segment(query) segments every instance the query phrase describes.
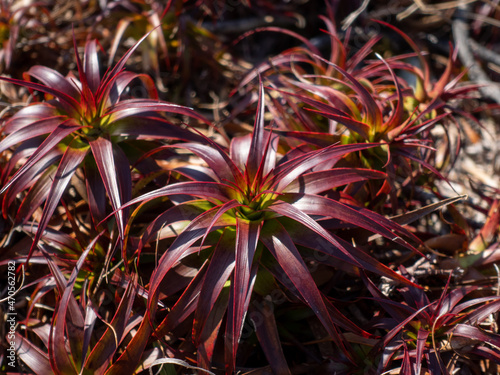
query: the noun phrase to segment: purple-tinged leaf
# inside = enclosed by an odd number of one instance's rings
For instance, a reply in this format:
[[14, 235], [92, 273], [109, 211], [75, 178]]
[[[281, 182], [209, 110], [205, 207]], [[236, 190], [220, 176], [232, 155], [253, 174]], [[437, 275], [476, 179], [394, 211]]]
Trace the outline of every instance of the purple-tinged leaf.
[[[53, 323], [49, 344], [49, 349], [51, 354], [50, 358], [52, 366], [56, 370], [65, 374], [79, 373], [74, 367], [74, 363], [70, 358], [70, 353], [67, 352], [64, 343], [68, 341], [65, 338], [65, 327], [67, 327], [66, 316], [68, 310], [68, 306], [72, 298], [73, 288], [80, 270], [88, 254], [93, 248], [100, 236], [96, 236], [81, 255], [73, 270], [62, 295], [55, 317], [55, 323]], [[73, 353], [73, 356], [77, 356], [82, 353]], [[78, 357], [74, 357], [75, 361]], [[82, 342], [79, 343], [81, 346]]]
[[32, 67], [31, 67], [27, 73], [41, 82], [46, 86], [57, 90], [72, 97], [75, 101], [80, 101], [80, 92], [71, 81], [63, 76], [57, 71], [53, 69], [43, 66], [37, 65]]
[[283, 226], [278, 221], [274, 220], [271, 222], [267, 222], [262, 231], [260, 239], [276, 259], [302, 297], [312, 309], [327, 331], [330, 336], [343, 352], [349, 357], [349, 351], [346, 347], [346, 343], [339, 333], [329, 313], [322, 296], [315, 283], [311, 275], [294, 244]]
[[266, 157], [266, 153], [264, 151], [265, 142], [264, 137], [264, 118], [265, 106], [264, 102], [265, 98], [264, 88], [261, 81], [259, 83], [259, 96], [257, 108], [257, 112], [252, 133], [252, 139], [246, 163], [246, 171], [249, 181], [253, 181], [257, 176], [257, 171], [260, 165]]
[[390, 73], [396, 89], [397, 99], [396, 108], [393, 112], [390, 118], [382, 128], [377, 129], [377, 131], [385, 133], [390, 130], [395, 128], [399, 125], [404, 121], [404, 105], [402, 91], [400, 85], [394, 72], [390, 65], [379, 55], [377, 53], [377, 56], [383, 63], [387, 68]]
[[[35, 103], [31, 105], [24, 107], [17, 112], [14, 116], [10, 118], [5, 121], [3, 130], [5, 134], [10, 134], [18, 131], [26, 127], [30, 127], [32, 123], [41, 120], [39, 119], [44, 119], [56, 117], [60, 115], [59, 111], [52, 105], [48, 102], [42, 102], [40, 103]], [[51, 104], [57, 104], [56, 102]]]
[[144, 194], [124, 204], [121, 208], [127, 207], [133, 204], [154, 199], [157, 198], [166, 196], [179, 194], [190, 195], [204, 198], [208, 200], [215, 200], [225, 202], [231, 200], [230, 196], [233, 189], [231, 186], [214, 182], [199, 182], [189, 181], [187, 182], [182, 182], [173, 184]]
[[[403, 328], [423, 311], [430, 307], [430, 305], [427, 305], [417, 310], [406, 318], [393, 328], [382, 338], [374, 349], [377, 350], [382, 350], [389, 345], [389, 344], [398, 333], [400, 333]], [[387, 299], [386, 303], [395, 303], [392, 301]]]
[[158, 100], [150, 99], [129, 99], [121, 101], [107, 109], [106, 115], [110, 115], [109, 121], [114, 122], [129, 117], [152, 112], [160, 112], [173, 113], [195, 118], [207, 124], [211, 125], [209, 121], [191, 108]]
[[338, 240], [329, 233], [319, 224], [304, 212], [293, 205], [282, 201], [280, 201], [270, 206], [268, 210], [290, 218], [308, 228], [326, 240], [346, 255], [351, 261], [351, 263], [358, 267], [362, 265], [340, 244]]
[[367, 118], [367, 122], [376, 128], [380, 127], [382, 123], [382, 114], [376, 102], [373, 98], [371, 93], [355, 78], [353, 76], [337, 65], [319, 56], [315, 56], [322, 61], [332, 66], [347, 78], [353, 85], [363, 104], [366, 109]]
[[7, 213], [8, 208], [16, 198], [20, 192], [31, 186], [34, 182], [35, 184], [40, 174], [42, 174], [62, 157], [60, 150], [54, 149], [48, 152], [43, 156], [29, 169], [15, 180], [8, 188], [2, 203], [2, 208], [4, 213]]
[[133, 374], [139, 365], [142, 356], [146, 346], [151, 337], [153, 330], [150, 320], [145, 316], [142, 320], [141, 324], [130, 341], [126, 348], [118, 359], [111, 366], [106, 372], [105, 375], [114, 375]]
[[213, 217], [217, 213], [217, 209], [212, 209], [203, 213], [193, 220], [176, 239], [162, 256], [159, 261], [158, 265], [151, 277], [148, 302], [148, 308], [152, 316], [156, 309], [160, 283], [166, 275], [172, 268], [184, 255], [196, 241], [202, 238], [206, 231], [206, 229], [212, 222]]
[[[349, 129], [361, 135], [364, 139], [368, 139], [371, 127], [374, 125], [370, 123], [366, 124], [353, 118], [352, 113], [350, 115], [342, 110], [338, 109], [339, 105], [334, 104], [341, 99], [333, 100], [329, 97], [329, 101], [335, 102], [332, 104], [325, 103], [321, 101], [313, 99], [303, 95], [294, 94], [278, 90], [276, 90], [285, 95], [294, 97], [305, 103], [317, 108], [317, 110], [306, 108], [308, 110], [339, 122], [344, 125]], [[344, 99], [343, 104], [355, 114], [358, 111], [354, 104], [350, 105], [350, 99], [346, 96]], [[339, 93], [336, 96], [344, 95]]]
[[500, 335], [495, 333], [485, 331], [477, 327], [466, 324], [458, 324], [449, 331], [454, 336], [466, 337], [474, 341], [479, 341], [484, 343], [488, 343], [495, 347], [500, 347]]
[[209, 145], [189, 143], [179, 144], [173, 146], [175, 147], [184, 148], [194, 153], [204, 160], [218, 177], [220, 182], [235, 182], [239, 186], [246, 186], [246, 182], [241, 172], [224, 150], [221, 149], [218, 145], [214, 144]]
[[64, 116], [53, 116], [55, 117], [45, 118], [38, 121], [34, 121], [28, 126], [26, 126], [16, 131], [11, 133], [3, 139], [0, 143], [0, 153], [11, 147], [16, 145], [29, 139], [33, 138], [52, 132], [59, 125], [63, 122]]
[[94, 330], [94, 327], [97, 320], [97, 311], [98, 307], [94, 305], [93, 299], [89, 299], [85, 308], [85, 322], [83, 336], [82, 348], [81, 361], [84, 365], [87, 355], [91, 341]]
[[421, 373], [421, 365], [423, 358], [424, 354], [424, 350], [426, 346], [426, 342], [429, 336], [430, 332], [422, 328], [419, 328], [417, 335], [416, 350], [415, 359], [415, 368], [414, 373], [419, 374]]
[[[154, 82], [150, 76], [146, 74], [138, 74], [133, 72], [123, 71], [116, 77], [116, 81], [115, 83], [118, 96], [122, 94], [131, 82], [136, 79], [141, 80], [142, 83], [147, 92], [146, 95], [148, 98], [158, 100], [158, 93], [155, 86]], [[117, 103], [109, 103], [109, 107], [110, 106]]]
[[[361, 249], [353, 246], [348, 242], [336, 237], [339, 245], [334, 245], [330, 242], [297, 222], [293, 223], [286, 222], [286, 226], [289, 233], [295, 244], [303, 246], [327, 255], [333, 258], [324, 259], [322, 254], [321, 262], [337, 268], [342, 268], [342, 262], [344, 262], [371, 272], [400, 282], [405, 285], [417, 286], [415, 284], [380, 262]], [[352, 258], [356, 259], [356, 265], [353, 261]], [[346, 256], [347, 252], [351, 257]]]
[[234, 247], [234, 236], [229, 231], [225, 231], [215, 249], [206, 274], [198, 301], [193, 324], [193, 340], [196, 346], [202, 344], [200, 340], [203, 330], [213, 308], [216, 307], [216, 302], [225, 284], [233, 270], [235, 265], [235, 254], [231, 247]]
[[96, 226], [106, 217], [106, 190], [102, 179], [99, 173], [99, 171], [94, 159], [90, 157], [86, 157], [84, 161], [85, 180], [87, 195], [87, 201], [92, 218], [93, 221]]
[[249, 221], [238, 218], [236, 229], [235, 264], [234, 272], [231, 281], [231, 288], [230, 305], [228, 313], [226, 336], [226, 345], [231, 345], [229, 346], [231, 362], [225, 366], [227, 370], [228, 366], [232, 372], [236, 357], [238, 345], [249, 303], [252, 290], [252, 270], [253, 258], [256, 250], [262, 224], [261, 222]]
[[84, 57], [84, 73], [86, 77], [88, 85], [93, 95], [96, 95], [98, 89], [101, 81], [100, 76], [99, 62], [97, 53], [96, 42], [95, 40], [86, 43]]
[[391, 217], [390, 220], [396, 223], [401, 225], [405, 225], [414, 222], [422, 217], [431, 213], [450, 204], [452, 204], [462, 200], [467, 199], [467, 195], [463, 195], [445, 199], [440, 201], [406, 213], [399, 215]]
[[[227, 202], [222, 205], [215, 207], [217, 209], [217, 213], [214, 216], [209, 226], [207, 227], [206, 232], [201, 241], [200, 248], [201, 249], [205, 241], [205, 240], [209, 233], [216, 224], [221, 217], [228, 211], [236, 208], [242, 206], [237, 200], [232, 200]], [[239, 220], [236, 220], [236, 225], [238, 228], [238, 224]]]
[[375, 170], [352, 168], [337, 168], [329, 170], [307, 173], [300, 176], [283, 190], [284, 193], [296, 193], [317, 194], [333, 188], [364, 180], [385, 178], [387, 174]]
[[27, 258], [29, 259], [49, 222], [60, 200], [60, 199], [76, 170], [83, 160], [88, 152], [88, 148], [84, 148], [80, 149], [68, 147], [63, 156], [58, 167], [57, 171], [45, 204], [40, 222]]
[[337, 135], [320, 132], [300, 131], [282, 131], [278, 130], [274, 132], [279, 135], [283, 138], [292, 138], [320, 147], [327, 147], [339, 143], [340, 137]]
[[116, 168], [113, 152], [113, 147], [112, 142], [104, 138], [100, 137], [90, 142], [91, 149], [101, 177], [115, 213], [118, 229], [120, 236], [123, 241], [125, 224], [124, 214], [122, 210], [118, 210], [122, 204], [122, 200]]
[[452, 312], [453, 314], [457, 314], [467, 308], [481, 303], [486, 303], [479, 307], [474, 308], [472, 312], [466, 315], [467, 321], [473, 324], [477, 324], [481, 323], [486, 319], [492, 314], [500, 311], [500, 296], [491, 296], [487, 297], [476, 298], [456, 306], [456, 307]]
[[235, 137], [231, 140], [230, 147], [230, 158], [240, 171], [244, 171], [245, 169], [246, 162], [249, 156], [251, 141], [252, 143], [252, 134], [247, 134], [249, 135]]
[[0, 191], [0, 195], [4, 192], [16, 181], [20, 178], [37, 162], [41, 159], [54, 148], [67, 136], [77, 130], [81, 128], [81, 126], [72, 124], [71, 119], [59, 125], [49, 136], [48, 136], [31, 156], [29, 160], [22, 166], [5, 186], [4, 185]]
[[41, 84], [10, 78], [0, 76], [0, 80], [4, 80], [4, 81], [31, 89], [43, 92], [56, 97], [56, 98], [60, 99], [60, 103], [64, 108], [68, 114], [80, 114], [80, 103], [76, 100], [64, 92]]
[[[15, 332], [15, 340], [16, 346], [15, 348], [17, 356], [36, 374], [49, 374], [54, 373], [49, 360], [46, 353], [42, 352], [39, 347], [33, 344], [29, 341], [23, 336], [17, 332]], [[6, 338], [6, 342], [11, 341]]]
[[124, 118], [109, 125], [109, 129], [110, 135], [131, 136], [135, 137], [137, 139], [175, 139], [201, 143], [205, 143], [205, 138], [193, 132], [175, 125], [162, 118], [153, 116], [133, 116], [135, 117]]
[[217, 182], [217, 177], [213, 171], [213, 170], [204, 166], [196, 165], [188, 165], [186, 166], [178, 167], [173, 170], [183, 176], [193, 181], [204, 182], [202, 181], [209, 182]]
[[292, 375], [283, 352], [273, 311], [269, 301], [263, 300], [260, 309], [254, 308], [249, 309], [249, 318], [254, 324], [257, 337], [272, 370], [273, 374], [280, 375]]
[[211, 368], [211, 364], [221, 325], [222, 322], [227, 310], [229, 301], [229, 291], [228, 288], [222, 290], [218, 299], [206, 320], [203, 331], [199, 340], [200, 344], [197, 347], [197, 359], [199, 365], [205, 368]]
[[268, 70], [272, 69], [276, 66], [279, 66], [285, 64], [294, 64], [302, 62], [309, 64], [314, 64], [312, 59], [299, 54], [291, 54], [289, 55], [279, 55], [270, 59], [269, 62], [264, 63], [260, 65], [255, 69], [250, 72], [247, 76], [243, 78], [237, 88], [233, 90], [232, 94], [249, 83], [254, 79], [264, 73]]
[[339, 115], [335, 113], [315, 110], [307, 108], [305, 108], [309, 111], [318, 114], [327, 118], [338, 122], [346, 127], [350, 130], [355, 132], [362, 136], [365, 140], [369, 140], [369, 135], [370, 127], [363, 122], [352, 119], [351, 117]]
[[[285, 193], [280, 196], [281, 201], [290, 203], [294, 207], [306, 214], [313, 215], [318, 215], [335, 218], [381, 235], [404, 246], [416, 251], [413, 247], [397, 235], [397, 233], [403, 234], [410, 238], [418, 240], [415, 236], [402, 227], [392, 222], [388, 219], [372, 211], [356, 208], [342, 203], [329, 198], [316, 195], [293, 193]], [[276, 211], [275, 207], [282, 203], [278, 203], [269, 208]]]
[[196, 204], [197, 201], [193, 201], [192, 205], [190, 201], [170, 208], [157, 217], [150, 223], [141, 236], [139, 247], [139, 251], [146, 244], [150, 242], [153, 237], [162, 229], [166, 226], [172, 225], [177, 222], [182, 221], [191, 221], [209, 208], [198, 207]]
[[200, 268], [187, 287], [184, 288], [181, 296], [176, 301], [163, 321], [155, 328], [154, 337], [159, 339], [182, 323], [190, 316], [194, 313], [199, 303], [199, 298], [202, 287], [203, 279], [206, 274], [209, 262], [205, 262]]
[[415, 42], [405, 33], [396, 27], [390, 24], [379, 20], [375, 21], [391, 29], [399, 34], [410, 46], [416, 53], [420, 63], [420, 65], [423, 71], [424, 87], [427, 88], [430, 86], [430, 75], [429, 66], [424, 58], [422, 53]]
[[129, 282], [128, 286], [123, 295], [119, 305], [115, 314], [107, 329], [92, 350], [83, 367], [87, 370], [92, 370], [96, 374], [103, 374], [108, 366], [111, 362], [116, 351], [124, 336], [125, 329], [130, 317], [137, 290], [137, 284], [138, 276], [136, 274], [133, 280]]
[[281, 193], [289, 184], [305, 172], [309, 170], [313, 167], [323, 162], [331, 159], [340, 158], [350, 153], [366, 149], [380, 146], [380, 144], [351, 144], [349, 145], [336, 145], [324, 148], [317, 151], [312, 151], [304, 155], [289, 160], [284, 163], [277, 166], [274, 170], [274, 175], [270, 182], [274, 186], [274, 190]]
[[144, 41], [156, 28], [145, 34], [142, 38], [138, 41], [123, 55], [119, 61], [114, 67], [113, 69], [107, 71], [101, 82], [101, 84], [99, 88], [99, 92], [97, 96], [97, 102], [102, 103], [109, 96], [112, 89], [113, 84], [116, 79], [118, 74], [122, 71], [127, 61], [142, 41]]
[[36, 181], [24, 198], [16, 214], [15, 223], [20, 224], [25, 224], [30, 219], [33, 214], [43, 203], [47, 197], [56, 172], [56, 165], [50, 165], [40, 177]]

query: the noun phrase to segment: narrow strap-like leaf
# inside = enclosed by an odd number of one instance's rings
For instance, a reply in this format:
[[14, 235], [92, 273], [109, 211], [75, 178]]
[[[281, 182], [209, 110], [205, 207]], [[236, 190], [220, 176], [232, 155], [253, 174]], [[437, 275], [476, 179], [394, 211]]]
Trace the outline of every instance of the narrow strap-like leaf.
[[16, 344], [15, 348], [17, 356], [36, 374], [49, 374], [53, 373], [53, 369], [51, 367], [50, 362], [46, 354], [37, 346], [33, 344], [23, 336], [16, 331], [14, 341]]
[[38, 243], [56, 208], [59, 203], [61, 197], [75, 172], [85, 157], [88, 151], [88, 148], [76, 148], [68, 147], [63, 156], [60, 162], [43, 210], [38, 229], [36, 233], [30, 250], [28, 256], [28, 261]]
[[257, 112], [252, 133], [252, 139], [246, 165], [246, 171], [248, 174], [248, 178], [251, 182], [255, 179], [259, 166], [263, 161], [266, 156], [264, 152], [265, 141], [264, 138], [264, 115], [265, 107], [264, 102], [265, 98], [264, 89], [262, 82], [259, 82], [259, 96], [257, 108]]
[[[57, 310], [55, 318], [55, 323], [52, 328], [50, 344], [51, 360], [52, 366], [60, 372], [66, 374], [78, 373], [74, 366], [74, 362], [70, 360], [69, 354], [66, 350], [64, 343], [66, 342], [65, 335], [65, 329], [67, 325], [66, 316], [69, 302], [72, 297], [73, 289], [75, 283], [79, 272], [84, 262], [86, 257], [97, 241], [100, 236], [96, 236], [81, 255], [73, 270], [69, 279], [66, 285]], [[71, 353], [76, 356], [81, 353]]]
[[[119, 183], [125, 181], [118, 179], [113, 152], [113, 147], [112, 142], [104, 138], [100, 137], [90, 142], [91, 149], [101, 177], [111, 202], [112, 207], [116, 211], [115, 215], [117, 220], [118, 230], [121, 238], [123, 238], [125, 225], [124, 213], [120, 210], [117, 209], [121, 207], [122, 203], [121, 191], [127, 188], [130, 192], [130, 186], [120, 187]], [[125, 197], [126, 200], [129, 197]]]
[[235, 263], [235, 251], [230, 247], [234, 246], [234, 234], [225, 231], [216, 247], [206, 274], [201, 291], [194, 318], [193, 331], [193, 339], [196, 345], [201, 345], [200, 338], [206, 322], [225, 284], [233, 270]]
[[262, 231], [260, 239], [276, 259], [304, 300], [312, 309], [327, 331], [330, 336], [343, 352], [348, 356], [350, 355], [345, 342], [339, 333], [331, 318], [322, 296], [315, 283], [300, 254], [283, 226], [278, 221], [273, 220], [272, 230], [269, 226], [267, 231]]
[[284, 193], [291, 192], [298, 193], [317, 194], [333, 188], [364, 180], [385, 178], [387, 174], [375, 170], [354, 168], [336, 168], [330, 170], [307, 173], [301, 176], [286, 187], [283, 191]]
[[229, 307], [225, 341], [230, 351], [230, 362], [226, 364], [226, 369], [233, 371], [240, 337], [248, 307], [252, 290], [251, 279], [251, 273], [254, 255], [259, 237], [262, 224], [261, 222], [250, 221], [239, 219], [237, 223], [236, 231], [235, 266], [231, 284], [231, 288], [230, 309]]
[[53, 116], [55, 117], [46, 118], [39, 120], [35, 120], [29, 125], [15, 131], [6, 136], [0, 143], [0, 153], [11, 147], [16, 145], [29, 139], [37, 137], [51, 132], [60, 124], [64, 121], [65, 117], [63, 116]]
[[110, 325], [93, 348], [89, 356], [85, 362], [85, 370], [95, 371], [95, 373], [103, 373], [113, 358], [113, 356], [122, 340], [125, 329], [131, 314], [132, 307], [137, 291], [137, 273], [133, 280], [129, 282], [128, 286], [123, 295], [119, 305], [113, 318], [109, 324]]
[[280, 375], [290, 375], [291, 373], [284, 355], [273, 310], [272, 302], [261, 300], [259, 306], [261, 307], [258, 309], [252, 304], [249, 311], [249, 319], [254, 323], [256, 335], [273, 372], [273, 374]]
[[96, 41], [92, 40], [87, 42], [85, 47], [84, 60], [84, 70], [88, 85], [90, 89], [94, 96], [96, 95], [100, 84], [100, 72], [99, 63], [96, 45], [97, 45]]
[[49, 136], [48, 136], [31, 156], [27, 162], [22, 166], [5, 186], [4, 185], [0, 191], [0, 195], [1, 194], [6, 191], [9, 187], [12, 184], [19, 178], [38, 161], [42, 158], [54, 148], [67, 136], [73, 132], [81, 128], [81, 126], [74, 124], [70, 121], [66, 121], [53, 130]]

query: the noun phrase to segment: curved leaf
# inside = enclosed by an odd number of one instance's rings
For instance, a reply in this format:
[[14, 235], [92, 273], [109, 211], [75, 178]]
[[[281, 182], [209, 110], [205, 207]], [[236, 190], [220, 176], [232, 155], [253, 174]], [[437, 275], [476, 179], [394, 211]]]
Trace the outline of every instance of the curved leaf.
[[274, 220], [267, 223], [262, 230], [260, 239], [276, 259], [302, 297], [312, 309], [327, 331], [330, 336], [343, 352], [349, 357], [350, 353], [346, 346], [346, 342], [339, 333], [329, 313], [322, 296], [315, 283], [311, 275], [294, 244], [283, 226], [278, 221]]
[[364, 180], [385, 178], [387, 174], [375, 170], [355, 168], [337, 168], [329, 170], [307, 173], [300, 176], [286, 187], [283, 191], [283, 193], [297, 193], [316, 194], [337, 187]]
[[48, 224], [56, 208], [59, 203], [60, 199], [72, 177], [88, 152], [88, 148], [79, 149], [68, 147], [62, 158], [58, 167], [45, 204], [39, 224], [38, 229], [33, 240], [27, 259], [29, 260], [41, 237], [43, 232]]

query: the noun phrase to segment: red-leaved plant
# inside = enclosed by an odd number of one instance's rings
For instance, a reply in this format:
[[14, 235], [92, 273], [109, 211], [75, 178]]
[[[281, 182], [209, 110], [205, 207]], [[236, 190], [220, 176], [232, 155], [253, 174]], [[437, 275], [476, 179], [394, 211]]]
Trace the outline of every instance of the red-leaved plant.
[[[106, 192], [115, 210], [132, 197], [131, 166], [138, 157], [133, 155], [133, 147], [128, 147], [127, 155], [123, 150], [132, 139], [167, 139], [203, 141], [198, 135], [172, 123], [161, 112], [184, 115], [203, 120], [200, 115], [188, 108], [159, 100], [153, 82], [149, 76], [125, 71], [124, 67], [127, 60], [137, 47], [149, 34], [147, 34], [126, 53], [113, 69], [109, 69], [101, 78], [97, 41], [90, 41], [86, 44], [83, 64], [78, 56], [76, 39], [74, 43], [79, 80], [71, 76], [65, 77], [55, 70], [42, 66], [34, 66], [26, 73], [26, 77], [33, 77], [41, 83], [2, 77], [0, 79], [47, 94], [46, 101], [33, 103], [22, 109], [4, 123], [3, 131], [6, 136], [0, 143], [0, 153], [16, 146], [2, 177], [3, 186], [0, 192], [3, 196], [2, 212], [5, 217], [19, 193], [30, 188], [16, 214], [15, 224], [25, 223], [37, 208], [45, 203], [30, 254], [34, 249], [72, 178], [80, 167], [84, 168], [86, 189], [82, 193], [86, 197], [93, 220], [96, 225], [106, 216]], [[150, 98], [126, 98], [127, 87], [137, 80], [141, 80]], [[119, 210], [116, 215], [119, 235], [123, 235], [125, 215]], [[8, 179], [19, 162], [22, 166]]]
[[[182, 261], [189, 259], [203, 259], [199, 271], [161, 323], [155, 328], [155, 336], [160, 337], [194, 313], [192, 338], [197, 348], [198, 365], [209, 368], [219, 330], [225, 316], [226, 325], [224, 333], [226, 373], [234, 372], [239, 340], [255, 284], [261, 278], [270, 276], [311, 308], [346, 358], [350, 358], [348, 343], [338, 331], [338, 326], [360, 335], [367, 335], [341, 313], [318, 289], [303, 259], [302, 249], [328, 255], [326, 264], [343, 264], [352, 273], [359, 268], [407, 283], [408, 281], [358, 248], [353, 246], [322, 226], [322, 220], [329, 219], [353, 227], [359, 227], [383, 236], [417, 251], [399, 236], [415, 239], [408, 231], [388, 219], [371, 211], [341, 203], [331, 189], [355, 182], [384, 177], [383, 173], [366, 169], [334, 168], [335, 163], [347, 155], [378, 146], [378, 144], [335, 145], [303, 154], [299, 149], [290, 151], [285, 155], [279, 155], [278, 136], [264, 129], [264, 90], [261, 84], [259, 105], [252, 135], [233, 138], [229, 152], [214, 143], [208, 144], [184, 143], [160, 148], [180, 148], [192, 152], [206, 163], [206, 167], [182, 167], [177, 171], [187, 179], [146, 193], [128, 202], [125, 206], [169, 196], [174, 205], [149, 224], [140, 237], [139, 252], [149, 243], [170, 237], [174, 238], [159, 260], [150, 280], [148, 305], [151, 321], [155, 316], [164, 278]], [[288, 369], [282, 352], [272, 347], [278, 341], [277, 332], [258, 337], [272, 367], [278, 374]], [[151, 330], [150, 323], [144, 322], [140, 332]], [[322, 194], [329, 191], [333, 192], [331, 197]]]
[[[479, 287], [475, 286], [450, 289], [451, 275], [440, 297], [431, 301], [423, 290], [408, 286], [399, 288], [399, 293], [403, 296], [404, 302], [396, 302], [394, 296], [389, 299], [369, 280], [366, 284], [370, 292], [387, 313], [387, 317], [382, 316], [374, 320], [377, 328], [387, 329], [387, 333], [372, 350], [371, 357], [379, 353], [378, 372], [386, 371], [393, 362], [401, 361], [401, 374], [409, 375], [426, 371], [435, 374], [453, 373], [452, 368], [460, 369], [460, 364], [452, 360], [453, 356], [468, 356], [472, 355], [491, 360], [497, 364], [500, 360], [500, 336], [492, 330], [486, 330], [488, 318], [500, 308], [500, 296], [480, 294], [468, 299]], [[411, 277], [402, 266], [402, 274], [411, 279]]]

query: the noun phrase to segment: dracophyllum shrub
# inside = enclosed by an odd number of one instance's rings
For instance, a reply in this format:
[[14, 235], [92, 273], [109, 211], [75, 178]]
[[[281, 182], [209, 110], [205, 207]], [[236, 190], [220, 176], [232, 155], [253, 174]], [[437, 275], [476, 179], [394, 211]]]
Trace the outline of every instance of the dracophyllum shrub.
[[[43, 66], [34, 66], [25, 73], [26, 81], [3, 77], [1, 79], [45, 94], [45, 100], [27, 105], [3, 124], [4, 139], [0, 143], [0, 152], [12, 151], [11, 161], [2, 176], [2, 211], [5, 216], [19, 193], [29, 190], [17, 211], [14, 223], [24, 223], [32, 216], [34, 211], [45, 203], [33, 244], [32, 252], [77, 170], [83, 169], [86, 189], [84, 193], [95, 227], [106, 215], [106, 193], [114, 210], [132, 198], [131, 166], [138, 157], [125, 152], [124, 148], [134, 141], [174, 139], [178, 140], [199, 141], [204, 139], [192, 132], [173, 124], [164, 114], [177, 114], [202, 119], [202, 117], [189, 108], [159, 100], [155, 86], [149, 76], [126, 71], [124, 67], [127, 60], [147, 34], [125, 54], [117, 64], [102, 75], [98, 57], [98, 43], [90, 40], [85, 47], [83, 63], [76, 51], [78, 78], [71, 76], [65, 77], [53, 69]], [[148, 98], [132, 98], [127, 93], [127, 88], [138, 81], [142, 83]], [[126, 221], [124, 212], [118, 211], [116, 215], [118, 232], [121, 236]]]
[[[192, 142], [161, 147], [163, 149], [180, 148], [195, 155], [204, 161], [205, 165], [185, 166], [177, 170], [185, 179], [146, 193], [128, 202], [126, 206], [142, 203], [133, 214], [134, 218], [154, 200], [160, 204], [169, 196], [171, 205], [146, 226], [140, 238], [139, 251], [149, 244], [162, 253], [150, 278], [148, 304], [151, 320], [155, 316], [159, 299], [165, 297], [161, 283], [183, 260], [200, 256], [203, 264], [182, 295], [159, 325], [145, 322], [140, 331], [149, 330], [159, 337], [186, 320], [189, 315], [193, 317], [193, 340], [196, 345], [199, 365], [209, 368], [217, 336], [224, 335], [226, 371], [230, 374], [234, 369], [239, 340], [250, 302], [265, 290], [254, 291], [254, 285], [264, 279], [282, 285], [312, 309], [330, 336], [349, 359], [348, 345], [339, 333], [339, 327], [363, 335], [367, 334], [347, 318], [321, 293], [307, 267], [302, 251], [306, 249], [318, 252], [327, 264], [345, 264], [353, 270], [361, 269], [408, 283], [409, 282], [361, 250], [353, 246], [322, 225], [322, 220], [328, 219], [375, 233], [413, 249], [401, 236], [415, 239], [405, 229], [386, 218], [371, 211], [343, 203], [333, 193], [328, 196], [323, 193], [347, 184], [384, 177], [384, 173], [362, 168], [335, 168], [336, 162], [350, 154], [378, 146], [374, 144], [335, 145], [303, 153], [300, 149], [292, 150], [283, 155], [279, 154], [279, 136], [264, 128], [264, 91], [262, 85], [253, 134], [233, 138], [228, 151], [214, 143], [201, 144]], [[269, 337], [260, 340], [263, 348], [270, 348]], [[266, 350], [270, 364], [277, 361], [270, 352]], [[167, 244], [165, 249], [160, 249], [163, 243]]]

